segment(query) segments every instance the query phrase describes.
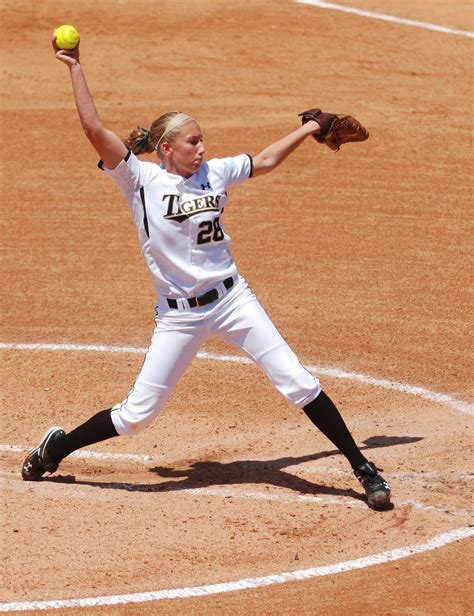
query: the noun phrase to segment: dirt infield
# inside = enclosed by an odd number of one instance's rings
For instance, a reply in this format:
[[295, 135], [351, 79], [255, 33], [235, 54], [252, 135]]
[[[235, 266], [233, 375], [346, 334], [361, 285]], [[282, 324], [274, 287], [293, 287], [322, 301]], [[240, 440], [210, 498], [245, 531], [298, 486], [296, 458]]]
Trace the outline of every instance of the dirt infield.
[[[453, 31], [474, 29], [469, 3], [422, 2], [358, 0], [357, 7], [450, 28], [452, 34], [279, 0], [164, 0], [44, 1], [3, 0], [0, 7], [2, 21], [3, 245], [1, 442], [2, 522], [2, 582], [0, 612], [18, 608], [57, 614], [310, 615], [460, 615], [473, 613], [472, 471], [473, 419], [471, 303], [471, 123], [465, 116], [472, 103], [472, 40]], [[336, 154], [309, 139], [279, 170], [233, 189], [224, 219], [238, 267], [302, 361], [318, 374], [369, 457], [382, 467], [394, 490], [394, 508], [380, 513], [368, 509], [347, 463], [301, 413], [282, 399], [257, 368], [217, 341], [211, 341], [187, 372], [169, 404], [152, 427], [132, 439], [113, 439], [65, 460], [56, 474], [38, 483], [22, 482], [19, 470], [24, 453], [52, 424], [70, 428], [124, 398], [135, 378], [152, 331], [155, 300], [124, 198], [96, 169], [97, 157], [83, 136], [74, 109], [67, 69], [55, 60], [48, 41], [55, 26], [71, 22], [80, 30], [82, 63], [103, 121], [121, 136], [170, 109], [182, 109], [201, 120], [209, 157], [257, 151], [298, 125], [297, 113], [309, 107], [354, 114], [371, 130], [368, 142], [348, 145]]]

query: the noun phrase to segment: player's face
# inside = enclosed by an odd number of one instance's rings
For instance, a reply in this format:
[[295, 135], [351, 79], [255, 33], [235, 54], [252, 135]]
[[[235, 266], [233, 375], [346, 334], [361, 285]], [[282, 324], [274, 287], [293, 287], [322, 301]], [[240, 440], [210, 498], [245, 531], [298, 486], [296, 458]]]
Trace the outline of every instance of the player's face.
[[190, 121], [185, 124], [173, 142], [167, 148], [168, 153], [165, 159], [165, 165], [168, 171], [188, 178], [198, 170], [204, 159], [205, 148], [203, 142], [203, 136], [199, 125], [194, 121]]

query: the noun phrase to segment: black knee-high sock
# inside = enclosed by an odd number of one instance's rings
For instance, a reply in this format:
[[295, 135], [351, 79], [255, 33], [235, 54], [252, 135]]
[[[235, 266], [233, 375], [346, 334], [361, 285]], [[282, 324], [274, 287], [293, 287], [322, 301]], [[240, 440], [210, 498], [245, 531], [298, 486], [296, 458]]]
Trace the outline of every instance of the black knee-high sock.
[[313, 423], [341, 452], [348, 460], [353, 469], [367, 461], [360, 451], [348, 429], [344, 421], [336, 407], [324, 391], [321, 391], [317, 398], [303, 408], [304, 412]]
[[58, 439], [52, 443], [48, 450], [48, 454], [55, 463], [59, 464], [61, 460], [74, 451], [82, 447], [114, 437], [118, 435], [111, 418], [111, 409], [107, 409], [97, 413], [84, 423], [63, 437]]

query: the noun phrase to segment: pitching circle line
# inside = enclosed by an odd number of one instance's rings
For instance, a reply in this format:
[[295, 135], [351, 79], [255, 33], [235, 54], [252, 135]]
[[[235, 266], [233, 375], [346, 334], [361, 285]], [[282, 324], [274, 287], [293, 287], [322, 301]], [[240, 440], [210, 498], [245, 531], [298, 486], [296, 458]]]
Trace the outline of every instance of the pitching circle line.
[[[18, 602], [0, 603], [0, 612], [42, 610], [81, 607], [88, 607], [147, 602], [166, 599], [198, 597], [255, 588], [331, 575], [395, 561], [406, 557], [440, 548], [454, 542], [474, 536], [474, 527], [467, 526], [454, 529], [436, 536], [424, 543], [390, 550], [369, 556], [324, 566], [254, 578], [249, 578], [223, 583], [192, 587], [187, 587], [146, 592], [75, 599]], [[309, 370], [337, 378], [344, 378], [421, 397], [466, 413], [474, 414], [474, 406], [464, 401], [418, 387], [356, 373], [350, 373], [338, 369], [319, 366], [306, 366]], [[52, 350], [131, 353], [145, 353], [146, 349], [134, 347], [120, 347], [100, 345], [50, 344], [35, 343], [31, 344], [0, 342], [0, 348], [22, 350]], [[252, 362], [245, 357], [215, 354], [202, 352], [197, 355], [203, 359], [247, 364]]]
[[[373, 386], [396, 391], [423, 398], [440, 405], [446, 406], [463, 413], [474, 415], [474, 405], [449, 395], [433, 391], [417, 386], [407, 384], [397, 381], [375, 377], [361, 373], [345, 371], [339, 368], [316, 365], [306, 365], [307, 369], [317, 375], [322, 375], [340, 379], [345, 379]], [[145, 354], [148, 348], [102, 345], [63, 343], [59, 344], [49, 343], [24, 343], [0, 342], [0, 349], [11, 350], [27, 350], [100, 352], [117, 353]], [[199, 359], [244, 364], [253, 364], [251, 360], [243, 356], [230, 355], [207, 352], [200, 352], [195, 356]]]
[[394, 549], [369, 556], [324, 566], [260, 577], [243, 579], [229, 582], [193, 587], [188, 587], [119, 595], [104, 596], [74, 599], [5, 603], [0, 605], [0, 612], [58, 609], [74, 607], [78, 608], [149, 602], [167, 599], [200, 597], [223, 593], [262, 587], [294, 581], [300, 581], [365, 568], [371, 566], [396, 561], [411, 556], [443, 547], [454, 542], [472, 537], [474, 533], [474, 528], [469, 526], [455, 529], [438, 535], [424, 543]]

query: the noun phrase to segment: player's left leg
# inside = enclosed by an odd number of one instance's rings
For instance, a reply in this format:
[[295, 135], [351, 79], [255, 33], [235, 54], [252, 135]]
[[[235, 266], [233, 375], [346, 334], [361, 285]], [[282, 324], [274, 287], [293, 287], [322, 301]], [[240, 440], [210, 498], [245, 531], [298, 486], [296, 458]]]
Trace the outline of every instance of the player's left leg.
[[347, 459], [365, 490], [370, 504], [375, 507], [387, 504], [390, 498], [390, 489], [373, 464], [369, 462], [361, 452], [337, 408], [321, 387], [319, 380], [310, 374], [302, 365], [256, 298], [251, 292], [244, 291], [236, 297], [216, 321], [216, 333], [229, 342], [240, 348], [263, 369], [274, 385], [288, 401], [301, 408], [312, 422], [341, 452]]
[[320, 394], [311, 402], [303, 407], [303, 410], [308, 417], [346, 457], [352, 466], [355, 475], [365, 490], [369, 505], [376, 508], [384, 507], [390, 503], [391, 490], [385, 479], [379, 474], [378, 469], [373, 462], [369, 462], [361, 453], [337, 408], [325, 392], [321, 390]]

